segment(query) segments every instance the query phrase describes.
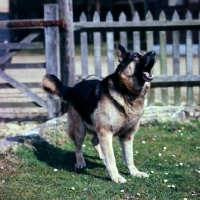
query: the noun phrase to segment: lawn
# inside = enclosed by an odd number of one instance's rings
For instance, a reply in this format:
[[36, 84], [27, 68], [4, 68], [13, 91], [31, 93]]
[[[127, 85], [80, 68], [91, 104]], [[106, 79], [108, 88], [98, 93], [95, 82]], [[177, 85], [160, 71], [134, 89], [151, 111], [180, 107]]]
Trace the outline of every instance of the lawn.
[[17, 199], [21, 200], [26, 199], [37, 199], [41, 200], [46, 199], [50, 200], [79, 199], [106, 199], [130, 199], [167, 200], [200, 199], [200, 122], [195, 121], [187, 124], [181, 124], [172, 122], [164, 123], [155, 122], [141, 127], [135, 137], [134, 144], [134, 157], [136, 166], [142, 171], [147, 172], [151, 177], [143, 179], [131, 177], [125, 167], [120, 147], [116, 137], [114, 140], [114, 147], [117, 164], [119, 171], [128, 181], [126, 184], [118, 184], [111, 181], [101, 160], [98, 159], [98, 156], [91, 143], [91, 136], [87, 135], [83, 148], [87, 164], [87, 168], [83, 171], [76, 171], [74, 167], [75, 162], [74, 147], [73, 143], [66, 138], [65, 134], [62, 130], [49, 132], [48, 142], [42, 139], [33, 141], [30, 145], [25, 143], [14, 147], [10, 151], [0, 154], [0, 199], [4, 200]]

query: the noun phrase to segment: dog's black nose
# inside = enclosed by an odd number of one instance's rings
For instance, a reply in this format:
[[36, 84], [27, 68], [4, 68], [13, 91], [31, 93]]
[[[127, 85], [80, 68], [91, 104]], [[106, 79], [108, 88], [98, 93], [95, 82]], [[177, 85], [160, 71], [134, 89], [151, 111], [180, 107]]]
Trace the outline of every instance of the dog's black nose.
[[149, 54], [152, 55], [156, 55], [155, 51], [150, 51]]

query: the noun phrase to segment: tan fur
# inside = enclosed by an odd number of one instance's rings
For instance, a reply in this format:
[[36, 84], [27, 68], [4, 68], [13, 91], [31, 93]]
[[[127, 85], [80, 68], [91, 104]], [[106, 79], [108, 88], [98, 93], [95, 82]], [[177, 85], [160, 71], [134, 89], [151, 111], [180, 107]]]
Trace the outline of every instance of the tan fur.
[[[96, 87], [94, 92], [99, 99], [95, 103], [94, 110], [88, 113], [91, 121], [88, 120], [84, 121], [84, 114], [79, 114], [80, 110], [76, 108], [75, 100], [69, 98], [68, 107], [68, 133], [70, 137], [74, 142], [75, 146], [76, 160], [76, 168], [84, 168], [86, 165], [83, 155], [82, 148], [83, 141], [86, 135], [86, 131], [93, 135], [92, 142], [99, 155], [100, 159], [102, 159], [111, 178], [114, 182], [121, 183], [125, 183], [126, 179], [119, 174], [116, 164], [113, 148], [113, 136], [118, 136], [124, 157], [126, 166], [132, 176], [141, 177], [149, 177], [146, 173], [139, 171], [134, 164], [133, 153], [133, 144], [134, 136], [138, 129], [139, 128], [140, 120], [144, 110], [145, 97], [150, 87], [150, 83], [146, 83], [144, 84], [138, 83], [138, 79], [134, 73], [135, 62], [137, 62], [139, 58], [135, 57], [129, 57], [132, 59], [129, 65], [122, 68], [124, 70], [116, 70], [115, 78], [111, 75], [104, 79], [100, 84], [104, 84], [101, 91], [103, 94], [100, 93], [98, 87]], [[43, 84], [47, 91], [49, 90], [53, 93], [59, 94], [59, 83], [62, 86], [61, 82], [56, 82], [56, 78], [52, 77], [50, 80], [43, 78]], [[118, 58], [120, 62], [123, 61], [124, 57], [128, 55], [125, 50], [123, 51], [117, 49]], [[140, 52], [139, 54], [143, 56], [146, 53]], [[77, 104], [83, 106], [86, 104]]]

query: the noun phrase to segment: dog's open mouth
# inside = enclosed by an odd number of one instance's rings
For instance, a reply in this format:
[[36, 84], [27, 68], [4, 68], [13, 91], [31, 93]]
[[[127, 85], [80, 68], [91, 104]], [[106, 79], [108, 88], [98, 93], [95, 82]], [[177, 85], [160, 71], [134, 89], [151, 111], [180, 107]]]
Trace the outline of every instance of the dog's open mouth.
[[155, 57], [153, 58], [148, 62], [143, 71], [143, 74], [142, 75], [144, 80], [148, 82], [152, 81], [153, 79], [153, 75], [151, 73], [151, 69], [153, 68], [155, 61]]

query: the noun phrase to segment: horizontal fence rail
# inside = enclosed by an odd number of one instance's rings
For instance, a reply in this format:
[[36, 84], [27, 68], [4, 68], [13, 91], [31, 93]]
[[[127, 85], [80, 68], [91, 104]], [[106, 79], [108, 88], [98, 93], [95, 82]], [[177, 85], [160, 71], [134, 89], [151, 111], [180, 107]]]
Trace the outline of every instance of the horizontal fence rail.
[[[159, 43], [159, 54], [158, 58], [160, 63], [160, 76], [155, 76], [151, 85], [152, 87], [148, 101], [149, 105], [155, 105], [156, 96], [155, 91], [156, 88], [162, 88], [161, 91], [162, 105], [168, 105], [169, 87], [174, 87], [174, 105], [181, 105], [181, 87], [187, 87], [187, 105], [192, 105], [194, 102], [193, 86], [200, 86], [200, 58], [198, 61], [199, 70], [198, 74], [193, 75], [192, 33], [192, 30], [199, 30], [199, 34], [198, 49], [200, 49], [200, 19], [192, 19], [192, 15], [189, 11], [186, 13], [185, 20], [180, 20], [178, 13], [176, 11], [173, 13], [172, 20], [166, 20], [166, 15], [162, 10], [158, 20], [154, 20], [151, 12], [146, 13], [146, 21], [141, 21], [137, 12], [135, 12], [132, 21], [127, 21], [125, 14], [122, 12], [119, 17], [118, 21], [113, 21], [112, 14], [108, 11], [105, 22], [101, 22], [100, 20], [99, 14], [95, 11], [92, 22], [88, 22], [85, 14], [82, 13], [79, 22], [74, 22], [74, 30], [80, 32], [81, 38], [81, 46], [82, 72], [82, 77], [85, 78], [88, 74], [88, 39], [87, 32], [93, 32], [94, 46], [94, 66], [96, 75], [101, 75], [101, 60], [100, 62], [101, 53], [101, 32], [106, 32], [106, 40], [107, 56], [108, 72], [111, 73], [114, 71], [114, 54], [115, 56], [114, 43], [115, 43], [113, 33], [117, 31], [119, 32], [119, 42], [127, 48], [128, 42], [127, 31], [132, 31], [133, 35], [133, 51], [140, 51], [141, 47], [140, 37], [141, 31], [146, 31], [146, 50], [149, 51], [154, 49], [154, 31], [158, 31]], [[185, 31], [186, 35], [185, 41], [186, 49], [186, 75], [180, 75], [180, 56], [179, 52], [180, 40], [180, 31]], [[172, 31], [172, 66], [168, 66], [167, 59], [167, 53], [166, 49], [167, 43], [167, 31]], [[173, 75], [168, 75], [168, 68], [173, 67]], [[200, 57], [200, 52], [197, 56]]]

